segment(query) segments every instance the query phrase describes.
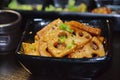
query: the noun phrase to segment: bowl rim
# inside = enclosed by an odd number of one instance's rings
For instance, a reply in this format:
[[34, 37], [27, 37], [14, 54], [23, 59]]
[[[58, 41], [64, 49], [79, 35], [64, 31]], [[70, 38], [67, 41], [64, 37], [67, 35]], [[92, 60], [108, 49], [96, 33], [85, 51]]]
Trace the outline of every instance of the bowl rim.
[[53, 57], [49, 57], [39, 56], [29, 55], [21, 54], [18, 52], [17, 52], [16, 56], [20, 58], [26, 58], [31, 59], [35, 60], [33, 59], [38, 60], [42, 60], [54, 62], [54, 61], [57, 62], [70, 63], [79, 63], [77, 64], [82, 63], [102, 63], [103, 62], [111, 60], [109, 59], [111, 58], [106, 55], [102, 57], [86, 58], [65, 58]]
[[10, 13], [16, 15], [17, 19], [12, 22], [4, 24], [0, 24], [0, 28], [2, 28], [10, 26], [15, 24], [21, 21], [22, 17], [20, 13], [16, 11], [12, 10], [0, 10], [0, 13]]

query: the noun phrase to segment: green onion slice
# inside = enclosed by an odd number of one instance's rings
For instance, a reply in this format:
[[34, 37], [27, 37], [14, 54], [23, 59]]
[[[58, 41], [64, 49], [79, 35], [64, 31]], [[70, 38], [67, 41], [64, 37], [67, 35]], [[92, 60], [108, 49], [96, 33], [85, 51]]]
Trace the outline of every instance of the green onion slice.
[[65, 24], [61, 24], [60, 26], [60, 30], [61, 29], [65, 30], [71, 33], [73, 33], [73, 30], [68, 27], [69, 26]]
[[29, 48], [32, 50], [34, 50], [36, 48], [32, 45], [31, 44]]
[[66, 38], [65, 36], [60, 36], [60, 43], [61, 43], [65, 42]]

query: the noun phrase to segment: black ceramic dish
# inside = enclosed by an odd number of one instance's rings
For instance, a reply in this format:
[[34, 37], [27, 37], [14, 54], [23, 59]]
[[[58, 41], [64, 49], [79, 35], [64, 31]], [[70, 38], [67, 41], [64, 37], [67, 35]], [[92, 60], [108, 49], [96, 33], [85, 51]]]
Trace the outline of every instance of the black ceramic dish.
[[9, 52], [7, 51], [11, 52], [9, 51], [15, 51], [21, 36], [21, 21], [22, 17], [21, 16], [18, 12], [10, 10], [0, 10], [0, 49], [1, 55], [3, 53], [4, 55], [4, 52]]
[[[112, 47], [111, 40], [111, 33], [110, 20], [102, 17], [95, 17], [79, 15], [80, 16], [68, 15], [62, 15], [62, 14], [55, 16], [51, 17], [53, 16], [49, 14], [48, 16], [44, 15], [40, 18], [34, 18], [27, 21], [27, 23], [25, 31], [23, 32], [23, 36], [21, 40], [17, 50], [16, 52], [18, 59], [22, 65], [23, 65], [34, 75], [45, 76], [49, 78], [52, 77], [60, 78], [64, 79], [75, 79], [88, 78], [92, 78], [96, 76], [100, 73], [104, 72], [107, 69], [104, 69], [108, 66], [111, 59], [112, 52], [111, 47]], [[86, 23], [95, 27], [98, 27], [102, 29], [102, 34], [107, 40], [107, 42], [105, 46], [105, 50], [107, 55], [103, 57], [85, 58], [79, 59], [61, 58], [57, 58], [41, 57], [35, 56], [25, 55], [21, 53], [20, 52], [21, 43], [24, 41], [31, 42], [35, 41], [34, 40], [34, 36], [38, 30], [39, 30], [49, 23], [50, 22], [57, 18], [61, 18], [63, 20], [76, 20], [81, 22]], [[29, 32], [32, 32], [32, 34], [29, 34]]]

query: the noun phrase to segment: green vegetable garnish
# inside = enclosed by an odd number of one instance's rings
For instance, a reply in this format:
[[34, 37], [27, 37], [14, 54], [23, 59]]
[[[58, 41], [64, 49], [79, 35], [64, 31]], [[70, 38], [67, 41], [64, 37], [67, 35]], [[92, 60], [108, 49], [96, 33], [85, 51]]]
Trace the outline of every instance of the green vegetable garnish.
[[87, 5], [84, 3], [82, 3], [78, 6], [77, 11], [80, 12], [86, 12], [87, 10]]
[[71, 33], [73, 33], [73, 30], [68, 27], [69, 26], [65, 24], [61, 24], [60, 26], [60, 30], [61, 29], [65, 30]]
[[52, 5], [47, 6], [49, 7], [45, 7], [45, 11], [55, 11], [55, 7]]
[[36, 5], [36, 9], [39, 11], [42, 10], [43, 5]]
[[66, 38], [65, 36], [60, 36], [60, 43], [61, 43], [65, 42]]
[[69, 0], [68, 3], [68, 10], [71, 11], [76, 11], [77, 7], [76, 9], [75, 2], [75, 0]]
[[60, 27], [61, 29], [66, 30], [68, 26], [64, 24], [61, 24]]
[[56, 8], [55, 12], [56, 11], [60, 12], [64, 10], [61, 8]]
[[33, 10], [32, 5], [22, 4], [18, 4], [17, 0], [13, 0], [9, 3], [8, 7], [11, 9], [24, 10], [32, 10], [32, 8]]
[[59, 7], [58, 8], [54, 6], [51, 4], [49, 6], [45, 7], [45, 11], [57, 11], [58, 12], [63, 11], [63, 9]]
[[75, 0], [68, 0], [68, 6], [75, 6]]
[[17, 5], [17, 0], [11, 0], [11, 1], [8, 6], [8, 7], [12, 9], [16, 9]]
[[73, 39], [72, 42], [73, 46], [75, 43], [75, 41]]
[[29, 48], [32, 50], [34, 50], [36, 48], [32, 45], [31, 44]]
[[67, 44], [67, 48], [69, 49], [72, 48], [72, 44]]
[[73, 39], [72, 42], [69, 44], [67, 44], [67, 48], [69, 49], [73, 47], [72, 46], [76, 43], [75, 42]]

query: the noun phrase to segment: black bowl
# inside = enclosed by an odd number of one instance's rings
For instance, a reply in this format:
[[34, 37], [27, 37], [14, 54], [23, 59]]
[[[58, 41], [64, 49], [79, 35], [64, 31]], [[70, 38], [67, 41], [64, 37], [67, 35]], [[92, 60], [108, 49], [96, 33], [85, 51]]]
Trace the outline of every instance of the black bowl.
[[[110, 22], [112, 21], [104, 17], [95, 17], [87, 15], [77, 15], [61, 14], [57, 14], [57, 16], [52, 16], [55, 14], [50, 14], [48, 15], [42, 15], [42, 17], [30, 19], [27, 22], [26, 28], [25, 29], [23, 33], [24, 33], [17, 50], [16, 53], [17, 56], [20, 63], [25, 67], [34, 75], [45, 76], [49, 78], [50, 77], [63, 78], [78, 79], [82, 77], [83, 78], [89, 78], [94, 77], [101, 73], [102, 71], [106, 71], [104, 69], [110, 64], [111, 60], [112, 51], [111, 49], [112, 45], [111, 40], [111, 31]], [[34, 41], [34, 37], [37, 31], [41, 29], [50, 22], [57, 18], [61, 18], [63, 20], [76, 20], [81, 22], [86, 23], [95, 27], [97, 27], [101, 28], [102, 32], [102, 36], [103, 36], [107, 39], [107, 43], [104, 45], [106, 53], [107, 54], [103, 57], [85, 58], [78, 59], [68, 58], [52, 58], [48, 57], [34, 56], [22, 54], [20, 52], [21, 43], [24, 41], [30, 42]], [[32, 32], [32, 34], [28, 34], [31, 32]]]
[[16, 50], [16, 48], [20, 39], [21, 35], [21, 21], [22, 17], [21, 16], [18, 12], [11, 10], [0, 10], [0, 52], [2, 53], [6, 52], [10, 51], [8, 52]]

